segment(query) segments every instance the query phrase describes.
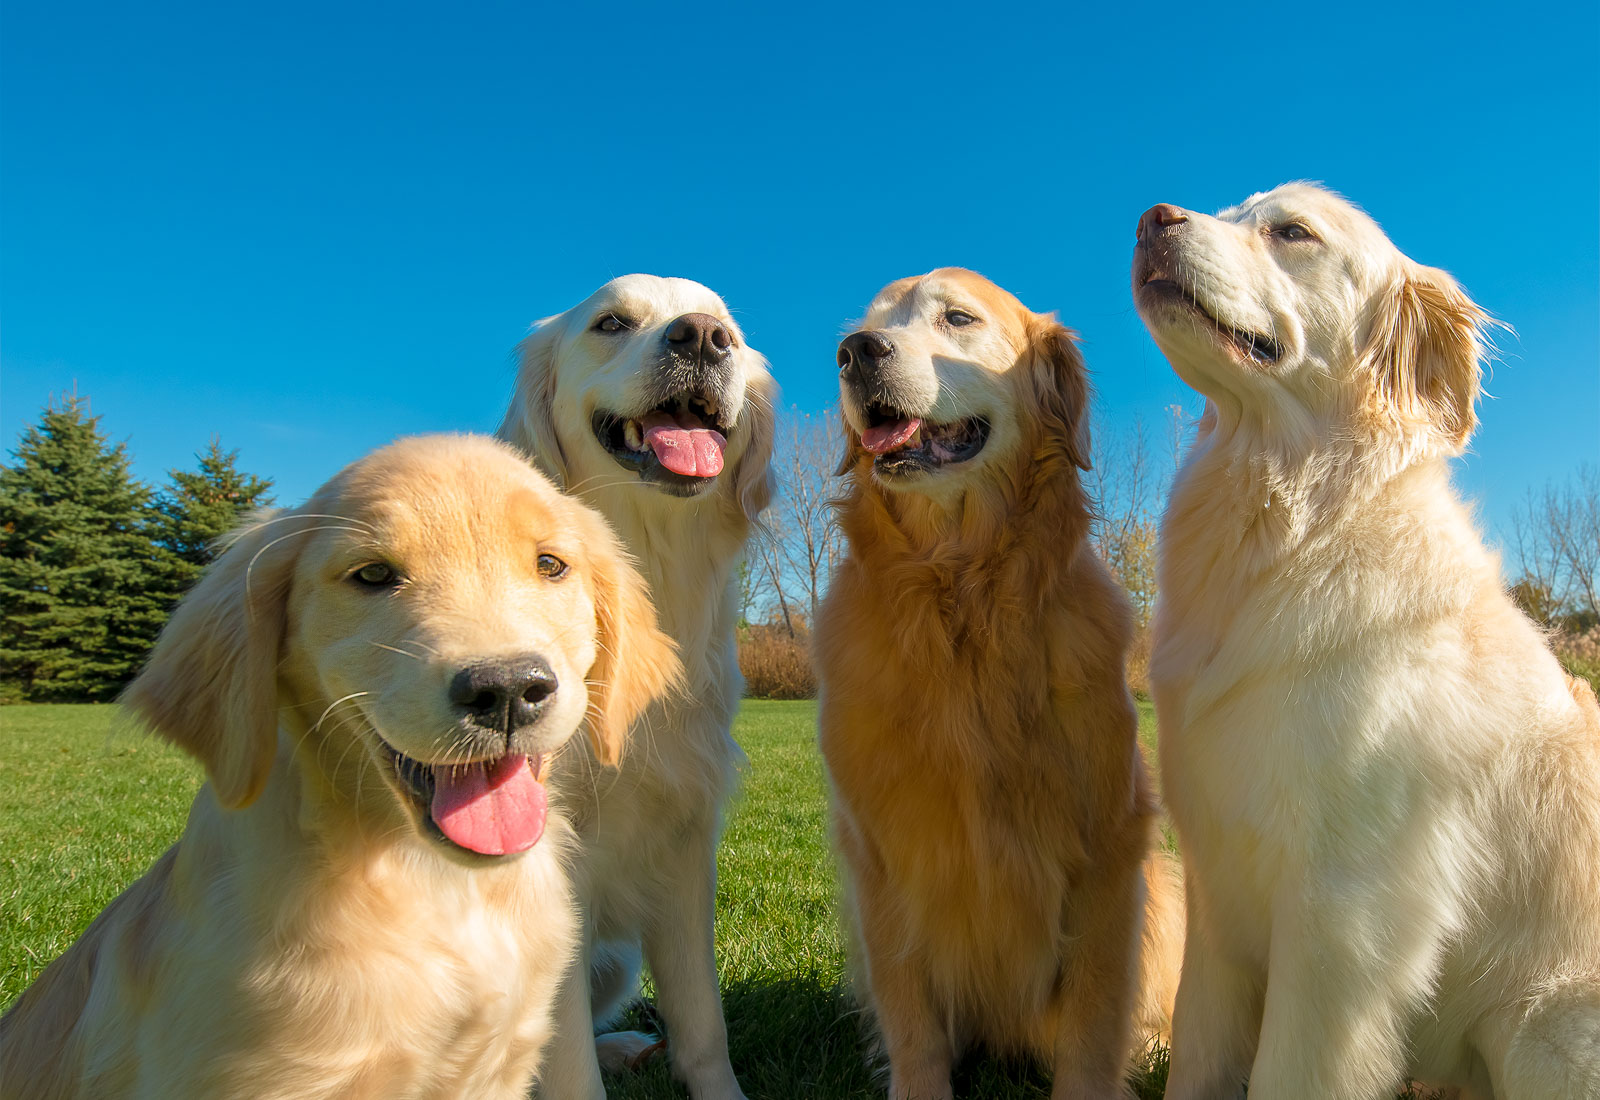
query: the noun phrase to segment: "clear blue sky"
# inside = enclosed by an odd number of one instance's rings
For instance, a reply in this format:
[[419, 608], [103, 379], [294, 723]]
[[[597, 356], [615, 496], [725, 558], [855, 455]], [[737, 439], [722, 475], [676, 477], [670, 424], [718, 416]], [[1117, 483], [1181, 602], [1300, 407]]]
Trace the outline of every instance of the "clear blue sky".
[[1136, 215], [1157, 200], [1210, 211], [1291, 178], [1319, 178], [1365, 205], [1412, 257], [1453, 271], [1482, 305], [1513, 325], [1459, 481], [1497, 524], [1526, 489], [1600, 457], [1600, 17], [1597, 5], [1321, 4], [1288, 9], [1110, 4], [1093, 13], [1071, 7], [750, 5], [649, 10], [612, 5], [79, 4], [9, 4], [3, 28], [1, 442], [7, 451], [49, 396], [78, 386], [148, 480], [189, 462], [214, 432], [293, 503], [346, 461], [402, 432], [495, 427], [512, 381], [508, 352], [532, 320], [567, 307], [613, 275], [639, 270], [698, 278], [725, 296], [795, 404], [817, 410], [835, 400], [835, 341], [883, 282], [948, 263], [973, 267], [1080, 330], [1097, 381], [1100, 422], [1117, 429], [1192, 398], [1173, 376], [1131, 310], [1127, 274]]

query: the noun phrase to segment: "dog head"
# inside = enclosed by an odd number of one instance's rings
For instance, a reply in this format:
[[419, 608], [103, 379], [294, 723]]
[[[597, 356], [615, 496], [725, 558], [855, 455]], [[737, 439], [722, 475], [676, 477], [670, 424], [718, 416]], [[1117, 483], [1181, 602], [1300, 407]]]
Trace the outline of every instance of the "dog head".
[[676, 497], [697, 497], [725, 484], [751, 520], [767, 505], [773, 489], [768, 464], [772, 447], [776, 390], [763, 357], [749, 346], [722, 300], [707, 288], [689, 280], [637, 274], [617, 278], [565, 313], [543, 320], [520, 347], [519, 382], [500, 434], [530, 450], [544, 469], [566, 486], [638, 481]]
[[949, 268], [891, 283], [873, 300], [859, 329], [839, 345], [840, 394], [849, 439], [841, 474], [869, 461], [872, 476], [887, 488], [935, 496], [959, 492], [980, 477], [1044, 446], [1059, 448], [1072, 463], [1086, 470], [1089, 465], [1087, 377], [1071, 333], [1050, 316], [1033, 313], [1009, 293], [971, 271]]
[[645, 589], [603, 519], [558, 491], [508, 446], [478, 436], [412, 438], [382, 449], [341, 472], [302, 508], [247, 523], [176, 611], [124, 700], [160, 734], [201, 759], [220, 805], [238, 809], [258, 798], [274, 765], [281, 725], [306, 773], [320, 778], [330, 799], [386, 821], [399, 812], [447, 851], [467, 860], [511, 854], [532, 847], [543, 831], [548, 762], [584, 727], [600, 760], [615, 762], [628, 724], [677, 674], [672, 644], [659, 632]]
[[1370, 217], [1340, 197], [1315, 185], [1296, 183], [1279, 187], [1211, 217], [1165, 203], [1151, 208], [1139, 219], [1133, 265], [1133, 289], [1137, 307], [1159, 346], [1185, 381], [1212, 400], [1272, 425], [1325, 424], [1332, 420], [1356, 436], [1404, 439], [1413, 451], [1459, 453], [1473, 429], [1487, 317], [1445, 272], [1414, 263], [1399, 252]]

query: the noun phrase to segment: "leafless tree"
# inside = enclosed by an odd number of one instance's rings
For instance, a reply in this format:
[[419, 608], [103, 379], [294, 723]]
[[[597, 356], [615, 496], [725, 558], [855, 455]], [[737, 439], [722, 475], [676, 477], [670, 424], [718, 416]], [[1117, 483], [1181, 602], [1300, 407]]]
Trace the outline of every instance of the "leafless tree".
[[[1142, 420], [1136, 419], [1131, 431], [1118, 437], [1096, 432], [1092, 468], [1086, 478], [1096, 512], [1093, 537], [1096, 550], [1119, 583], [1128, 591], [1140, 627], [1147, 624], [1153, 611], [1156, 594], [1156, 551], [1160, 506], [1171, 475], [1152, 460], [1149, 435]], [[1173, 447], [1179, 446], [1175, 434]]]
[[1600, 619], [1600, 468], [1585, 463], [1569, 479], [1558, 485], [1548, 484], [1540, 491], [1530, 490], [1521, 507], [1513, 515], [1513, 536], [1524, 583], [1536, 591], [1547, 593], [1555, 611], [1584, 615], [1592, 621]]
[[816, 415], [791, 408], [780, 420], [773, 460], [779, 486], [778, 496], [765, 518], [767, 530], [754, 549], [752, 564], [757, 573], [757, 592], [793, 637], [798, 617], [808, 624], [815, 622], [817, 608], [843, 551], [843, 539], [829, 503], [842, 489], [833, 471], [844, 438], [837, 412], [830, 410]]

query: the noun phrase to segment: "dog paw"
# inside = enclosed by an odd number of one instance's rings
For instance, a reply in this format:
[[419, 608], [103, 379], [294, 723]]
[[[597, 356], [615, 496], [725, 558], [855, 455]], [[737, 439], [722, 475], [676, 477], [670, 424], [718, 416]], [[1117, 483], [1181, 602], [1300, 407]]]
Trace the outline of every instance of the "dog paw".
[[596, 1050], [599, 1063], [604, 1072], [636, 1071], [666, 1047], [666, 1041], [653, 1035], [635, 1031], [606, 1033], [596, 1037]]

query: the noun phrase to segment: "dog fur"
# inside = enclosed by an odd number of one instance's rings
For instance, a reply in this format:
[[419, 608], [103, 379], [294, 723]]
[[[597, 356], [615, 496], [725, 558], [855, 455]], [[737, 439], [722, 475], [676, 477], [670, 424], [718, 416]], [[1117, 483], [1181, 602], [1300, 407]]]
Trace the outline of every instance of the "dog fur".
[[[629, 724], [676, 672], [670, 644], [657, 630], [644, 586], [600, 517], [560, 494], [508, 446], [481, 436], [411, 438], [349, 466], [300, 509], [248, 523], [177, 610], [124, 702], [159, 734], [199, 758], [208, 773], [179, 842], [101, 914], [0, 1020], [0, 1095], [53, 1100], [129, 1097], [524, 1097], [551, 1032], [556, 986], [576, 948], [577, 922], [563, 865], [570, 830], [555, 814], [522, 855], [485, 856], [456, 847], [430, 828], [431, 811], [406, 790], [395, 756], [458, 764], [515, 751], [535, 772], [585, 726], [599, 756], [614, 760]], [[532, 722], [500, 731], [465, 725], [449, 695], [453, 677], [473, 661], [542, 657], [557, 683]], [[365, 565], [391, 569], [396, 583], [374, 589], [356, 582]], [[569, 574], [554, 580], [534, 571], [541, 554], [568, 564]]]
[[[685, 691], [651, 708], [635, 729], [641, 748], [605, 775], [576, 752], [559, 762], [551, 786], [578, 826], [581, 848], [577, 877], [587, 924], [586, 980], [575, 976], [563, 991], [561, 1033], [548, 1060], [544, 1094], [555, 1100], [604, 1097], [599, 1062], [619, 1068], [652, 1048], [654, 1037], [618, 1032], [592, 1038], [636, 988], [641, 950], [656, 983], [658, 1007], [667, 1025], [674, 1070], [697, 1100], [731, 1100], [742, 1096], [729, 1061], [713, 947], [715, 856], [724, 806], [743, 756], [729, 732], [743, 690], [736, 657], [737, 572], [753, 523], [772, 497], [771, 456], [776, 389], [763, 358], [749, 347], [720, 297], [690, 280], [630, 275], [612, 281], [576, 307], [540, 323], [522, 345], [518, 384], [500, 434], [529, 450], [544, 473], [604, 514], [639, 561], [652, 590], [663, 628], [676, 642], [686, 667]], [[726, 431], [723, 470], [714, 477], [652, 482], [607, 450], [596, 434], [596, 413], [634, 419], [665, 398], [690, 392], [713, 399]], [[729, 344], [713, 363], [675, 352], [670, 329], [685, 316], [715, 322]]]
[[1449, 464], [1474, 429], [1486, 316], [1446, 273], [1407, 260], [1367, 215], [1321, 187], [1293, 183], [1210, 217], [1163, 204], [1144, 215], [1134, 262], [1134, 294], [1143, 318], [1177, 372], [1208, 399], [1163, 522], [1152, 668], [1165, 790], [1188, 870], [1189, 924], [1168, 1091], [1173, 1100], [1240, 1096], [1247, 1078], [1250, 1100], [1377, 1100], [1414, 1077], [1483, 1100], [1576, 1100], [1600, 1096], [1600, 714], [1588, 685], [1569, 679], [1504, 589], [1498, 564], [1450, 485]]
[[[1153, 852], [1157, 807], [1136, 736], [1138, 718], [1123, 675], [1132, 621], [1127, 601], [1089, 545], [1090, 508], [1078, 472], [1089, 467], [1089, 386], [1072, 333], [971, 271], [945, 269], [887, 286], [871, 304], [860, 332], [841, 344], [848, 489], [839, 514], [850, 546], [820, 612], [814, 641], [821, 685], [820, 741], [831, 784], [834, 833], [843, 864], [860, 991], [873, 1011], [888, 1061], [892, 1100], [950, 1098], [952, 1065], [971, 1042], [1039, 1058], [1054, 1068], [1054, 1097], [1118, 1096], [1135, 1040], [1162, 1031], [1170, 1014], [1181, 944], [1181, 891], [1172, 862]], [[869, 454], [862, 433], [898, 416], [921, 423], [903, 449]], [[864, 338], [894, 349], [862, 372]]]

